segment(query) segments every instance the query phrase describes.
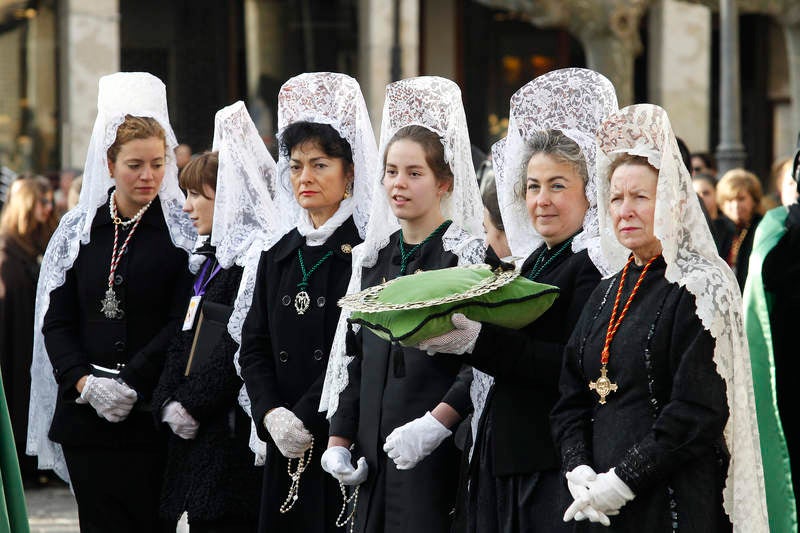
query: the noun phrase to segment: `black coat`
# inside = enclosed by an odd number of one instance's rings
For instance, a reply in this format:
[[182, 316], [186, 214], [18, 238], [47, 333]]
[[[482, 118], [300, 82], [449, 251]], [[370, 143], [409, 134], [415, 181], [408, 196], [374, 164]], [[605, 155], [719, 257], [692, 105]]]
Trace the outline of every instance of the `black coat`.
[[[423, 415], [442, 402], [449, 404], [464, 418], [471, 408], [469, 391], [472, 375], [470, 368], [462, 364], [459, 358], [451, 355], [431, 356], [417, 349], [394, 347], [367, 330], [361, 329], [361, 357], [355, 357], [348, 367], [349, 380], [346, 388], [340, 395], [338, 408], [331, 420], [331, 434], [349, 439], [357, 443], [354, 457], [365, 456], [369, 469], [369, 476], [360, 489], [356, 515], [356, 532], [433, 532], [448, 531], [457, 489], [459, 452], [450, 437], [411, 470], [399, 471], [382, 449], [386, 438], [394, 429]], [[375, 266], [362, 272], [362, 287], [366, 288], [399, 276], [400, 260], [397, 232], [380, 252]], [[458, 257], [443, 249], [441, 238], [434, 238], [427, 242], [408, 262], [407, 273], [457, 266]]]
[[[336, 303], [346, 292], [351, 272], [351, 248], [362, 242], [352, 218], [348, 218], [321, 246], [309, 247], [296, 229], [286, 235], [260, 258], [252, 304], [243, 328], [240, 361], [243, 376], [251, 402], [252, 415], [259, 436], [268, 445], [260, 519], [260, 530], [304, 532], [333, 531], [341, 496], [336, 481], [321, 469], [319, 458], [327, 447], [328, 423], [324, 413], [318, 410], [329, 355], [340, 313]], [[279, 514], [278, 509], [286, 497], [289, 484], [287, 461], [280, 453], [266, 430], [263, 421], [267, 411], [283, 406], [295, 414], [314, 437], [313, 457], [310, 465], [303, 474], [298, 502], [289, 513]], [[305, 314], [299, 316], [293, 304], [302, 276], [297, 250], [301, 250], [307, 272], [329, 251], [334, 253], [311, 274], [307, 289], [311, 302]]]
[[[250, 419], [238, 404], [238, 394], [243, 384], [234, 367], [233, 359], [238, 346], [226, 330], [206, 360], [188, 376], [184, 375], [197, 325], [192, 330], [180, 332], [171, 344], [163, 374], [153, 394], [153, 405], [160, 407], [173, 400], [179, 402], [200, 425], [195, 439], [185, 440], [172, 433], [168, 425], [163, 424], [162, 428], [169, 433], [167, 461], [161, 495], [161, 516], [174, 522], [186, 511], [190, 522], [229, 519], [256, 519], [261, 485], [262, 469], [253, 466], [253, 456], [249, 448]], [[233, 306], [242, 276], [242, 267], [235, 266], [221, 271], [207, 284], [203, 300]], [[204, 281], [217, 263], [212, 256], [207, 260], [209, 266]], [[157, 424], [161, 422], [161, 409], [153, 409]]]
[[0, 240], [0, 367], [18, 455], [23, 476], [32, 474], [36, 469], [36, 459], [24, 454], [26, 446], [31, 380], [30, 370], [32, 361], [34, 314], [39, 266], [36, 256], [27, 251], [12, 238], [3, 236]]
[[762, 218], [761, 214], [754, 214], [746, 235], [742, 241], [738, 251], [734, 270], [737, 281], [741, 290], [743, 290], [746, 280], [749, 268], [749, 257], [752, 251], [756, 229]]
[[[157, 198], [145, 213], [117, 268], [115, 290], [125, 312], [122, 318], [108, 319], [100, 312], [100, 302], [106, 292], [114, 234], [107, 203], [100, 206], [93, 220], [91, 242], [81, 246], [73, 267], [66, 272], [64, 283], [53, 291], [43, 325], [44, 339], [60, 391], [49, 435], [53, 441], [72, 446], [97, 446], [123, 449], [157, 445], [157, 433], [151, 415], [139, 406], [148, 402], [162, 370], [168, 346], [177, 332], [184, 314], [191, 284], [187, 253], [173, 245]], [[118, 423], [111, 423], [100, 417], [89, 404], [75, 404], [78, 393], [74, 386], [81, 377], [91, 373], [90, 363], [112, 368], [124, 363], [120, 378], [137, 391], [140, 399], [127, 419]], [[120, 231], [120, 246], [128, 232]]]
[[[511, 330], [484, 323], [473, 353], [465, 355], [465, 360], [474, 367], [494, 377], [495, 382], [484, 412], [492, 412], [496, 455], [492, 459], [495, 475], [500, 476], [531, 473], [559, 467], [560, 462], [551, 438], [549, 415], [558, 398], [558, 384], [564, 348], [588, 298], [602, 277], [584, 249], [576, 254], [569, 248], [563, 251], [540, 274], [535, 281], [559, 287], [560, 293], [552, 306], [538, 319], [522, 330]], [[539, 256], [547, 249], [543, 244], [522, 264], [522, 274], [528, 274]]]
[[[695, 299], [686, 289], [664, 279], [666, 263], [660, 258], [652, 264], [611, 345], [607, 377], [618, 386], [617, 392], [611, 392], [605, 405], [600, 405], [598, 395], [587, 386], [600, 375], [600, 360], [620, 275], [601, 282], [590, 298], [565, 351], [560, 383], [561, 396], [552, 414], [554, 436], [559, 445], [565, 472], [586, 463], [600, 473], [615, 467], [616, 474], [628, 485], [635, 495], [611, 521], [611, 527], [576, 525], [576, 530], [615, 532], [665, 532], [680, 531], [706, 533], [731, 530], [722, 508], [722, 491], [727, 469], [727, 452], [722, 433], [728, 417], [725, 382], [718, 374], [713, 360], [714, 340], [696, 315]], [[631, 265], [620, 301], [623, 307], [644, 267]]]

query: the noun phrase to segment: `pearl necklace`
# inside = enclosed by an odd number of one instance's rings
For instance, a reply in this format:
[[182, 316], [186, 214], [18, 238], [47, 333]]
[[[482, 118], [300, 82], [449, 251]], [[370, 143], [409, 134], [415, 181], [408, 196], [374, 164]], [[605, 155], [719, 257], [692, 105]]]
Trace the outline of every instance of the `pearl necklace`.
[[109, 198], [109, 212], [112, 220], [115, 225], [120, 226], [125, 230], [140, 219], [151, 204], [153, 200], [150, 201], [139, 210], [133, 217], [126, 221], [123, 221], [118, 215], [115, 199], [115, 195], [116, 191], [113, 191]]

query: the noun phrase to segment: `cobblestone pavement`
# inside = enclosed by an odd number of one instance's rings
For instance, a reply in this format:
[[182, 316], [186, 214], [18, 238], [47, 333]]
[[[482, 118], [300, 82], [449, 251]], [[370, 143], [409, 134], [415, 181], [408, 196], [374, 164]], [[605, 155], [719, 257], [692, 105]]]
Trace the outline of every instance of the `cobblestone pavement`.
[[[66, 486], [59, 485], [41, 488], [29, 489], [25, 490], [30, 529], [30, 533], [79, 533], [77, 506], [74, 497]], [[188, 533], [188, 527], [184, 519], [178, 526], [176, 533]]]

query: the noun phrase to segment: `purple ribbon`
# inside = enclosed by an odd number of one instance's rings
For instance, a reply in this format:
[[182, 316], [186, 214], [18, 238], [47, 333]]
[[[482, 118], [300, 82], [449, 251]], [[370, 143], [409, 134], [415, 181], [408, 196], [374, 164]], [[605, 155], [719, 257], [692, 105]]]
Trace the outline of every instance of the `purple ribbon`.
[[218, 263], [207, 278], [203, 281], [204, 278], [212, 259], [207, 259], [204, 263], [200, 274], [194, 282], [193, 289], [194, 296], [202, 296], [205, 294], [207, 285], [221, 269], [221, 265]]

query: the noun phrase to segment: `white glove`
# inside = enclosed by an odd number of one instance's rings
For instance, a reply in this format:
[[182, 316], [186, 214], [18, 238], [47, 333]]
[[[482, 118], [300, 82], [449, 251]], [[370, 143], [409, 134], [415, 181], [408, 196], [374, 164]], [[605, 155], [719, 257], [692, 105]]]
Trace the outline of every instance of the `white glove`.
[[617, 514], [619, 511], [627, 502], [632, 500], [635, 496], [629, 487], [616, 475], [614, 467], [607, 472], [597, 475], [596, 480], [588, 482], [589, 504], [598, 511], [607, 515], [612, 514]]
[[598, 511], [589, 504], [589, 499], [588, 482], [595, 480], [597, 476], [594, 470], [588, 465], [580, 465], [566, 474], [567, 484], [574, 501], [567, 510], [563, 518], [565, 523], [573, 519], [577, 521], [588, 520], [592, 522], [598, 522], [606, 526], [611, 525], [607, 515]]
[[418, 348], [425, 351], [430, 355], [437, 353], [459, 354], [471, 353], [475, 346], [482, 324], [472, 320], [460, 313], [454, 313], [451, 318], [452, 323], [455, 328], [449, 332], [442, 335], [424, 340], [418, 344]]
[[321, 458], [321, 465], [323, 469], [343, 484], [348, 486], [359, 485], [365, 481], [367, 477], [368, 471], [366, 460], [363, 456], [358, 460], [356, 469], [353, 467], [351, 461], [352, 457], [350, 451], [346, 448], [342, 446], [334, 446], [327, 449], [323, 454]]
[[300, 419], [293, 413], [289, 410], [283, 407], [278, 407], [266, 414], [264, 418], [264, 425], [278, 448], [281, 454], [288, 458], [300, 458], [311, 445], [312, 441], [312, 435], [305, 427]]
[[125, 384], [109, 378], [88, 375], [81, 393], [75, 403], [82, 404], [89, 404], [95, 409], [98, 415], [110, 422], [119, 422], [127, 418], [138, 397], [137, 392]]
[[168, 424], [174, 433], [181, 438], [187, 440], [195, 438], [199, 428], [199, 424], [185, 409], [178, 401], [169, 401], [162, 410], [162, 421]]
[[411, 421], [393, 430], [386, 439], [383, 449], [391, 459], [393, 459], [399, 470], [409, 470], [435, 450], [441, 442], [450, 436], [452, 432], [439, 422], [429, 411], [424, 416]]

